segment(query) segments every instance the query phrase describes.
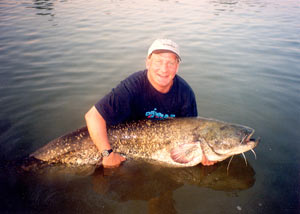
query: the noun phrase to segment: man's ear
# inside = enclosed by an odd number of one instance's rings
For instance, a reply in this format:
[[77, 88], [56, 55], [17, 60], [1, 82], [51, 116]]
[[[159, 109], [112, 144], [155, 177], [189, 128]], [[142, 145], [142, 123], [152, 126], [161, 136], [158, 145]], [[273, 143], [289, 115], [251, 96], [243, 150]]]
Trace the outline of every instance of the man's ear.
[[150, 63], [151, 60], [149, 59], [152, 57], [147, 57], [146, 60], [146, 68], [149, 69], [151, 61]]
[[178, 62], [176, 74], [178, 73], [179, 69], [180, 63]]

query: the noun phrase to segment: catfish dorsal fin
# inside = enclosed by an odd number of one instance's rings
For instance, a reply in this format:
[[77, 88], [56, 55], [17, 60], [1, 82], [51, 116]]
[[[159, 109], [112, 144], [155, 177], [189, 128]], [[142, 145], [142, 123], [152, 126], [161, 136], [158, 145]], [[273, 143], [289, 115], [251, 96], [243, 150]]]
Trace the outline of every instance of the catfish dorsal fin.
[[185, 143], [187, 144], [182, 144], [177, 146], [177, 147], [171, 149], [170, 154], [172, 160], [178, 163], [182, 163], [183, 164], [188, 163], [194, 159], [194, 156], [193, 151], [197, 149], [197, 145], [194, 143]]

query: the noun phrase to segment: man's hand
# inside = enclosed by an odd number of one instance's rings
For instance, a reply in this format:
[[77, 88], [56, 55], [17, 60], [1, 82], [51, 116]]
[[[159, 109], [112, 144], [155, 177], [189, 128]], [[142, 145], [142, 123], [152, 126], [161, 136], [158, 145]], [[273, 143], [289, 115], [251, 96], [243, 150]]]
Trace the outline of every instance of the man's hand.
[[115, 168], [120, 166], [118, 165], [122, 164], [120, 163], [126, 160], [126, 158], [125, 158], [119, 154], [117, 153], [112, 152], [108, 157], [104, 157], [102, 163], [104, 168]]
[[202, 165], [207, 166], [213, 165], [218, 162], [216, 161], [209, 161], [203, 152], [203, 156], [201, 164], [202, 162]]

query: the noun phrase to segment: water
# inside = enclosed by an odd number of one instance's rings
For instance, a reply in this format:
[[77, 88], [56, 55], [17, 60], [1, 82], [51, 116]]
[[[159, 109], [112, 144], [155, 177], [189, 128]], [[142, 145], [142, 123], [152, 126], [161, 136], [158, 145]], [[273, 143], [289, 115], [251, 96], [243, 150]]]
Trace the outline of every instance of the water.
[[[1, 0], [0, 5], [0, 186], [0, 211], [6, 213], [49, 213], [54, 212], [75, 213], [159, 213], [297, 213], [300, 208], [300, 161], [299, 150], [300, 132], [300, 86], [300, 26], [299, 22], [300, 4], [298, 0], [250, 0], [160, 1], [156, 0], [140, 1], [118, 1], [76, 0], [72, 1], [38, 0]], [[257, 160], [251, 154], [247, 154], [248, 167], [241, 158], [235, 158], [227, 175], [226, 169], [228, 161], [210, 167], [199, 166], [184, 170], [168, 170], [153, 166], [129, 162], [118, 169], [105, 171], [101, 169], [67, 173], [61, 169], [33, 174], [20, 174], [16, 163], [52, 139], [84, 125], [84, 113], [116, 84], [133, 72], [144, 69], [147, 48], [156, 37], [167, 37], [176, 41], [181, 47], [183, 61], [180, 67], [180, 75], [186, 79], [195, 91], [199, 115], [242, 124], [255, 128], [257, 136], [262, 136], [261, 144], [256, 148]]]

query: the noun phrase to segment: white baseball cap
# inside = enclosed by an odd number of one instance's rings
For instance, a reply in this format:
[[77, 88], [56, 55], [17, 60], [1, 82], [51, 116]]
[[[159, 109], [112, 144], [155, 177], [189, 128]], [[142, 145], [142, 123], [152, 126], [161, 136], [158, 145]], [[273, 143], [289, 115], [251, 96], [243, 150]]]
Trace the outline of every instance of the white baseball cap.
[[161, 50], [165, 50], [170, 51], [176, 54], [179, 60], [181, 61], [180, 53], [179, 48], [179, 47], [176, 43], [171, 40], [167, 39], [156, 39], [152, 44], [148, 50], [148, 58], [154, 51]]

